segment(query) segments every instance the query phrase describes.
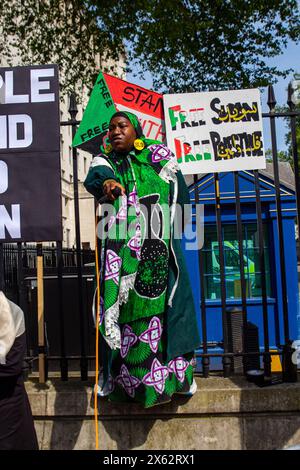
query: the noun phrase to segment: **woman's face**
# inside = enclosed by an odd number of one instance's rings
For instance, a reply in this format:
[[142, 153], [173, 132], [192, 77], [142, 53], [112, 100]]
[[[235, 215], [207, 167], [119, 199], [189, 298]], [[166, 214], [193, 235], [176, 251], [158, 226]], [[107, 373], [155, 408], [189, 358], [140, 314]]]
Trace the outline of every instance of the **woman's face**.
[[109, 140], [113, 148], [117, 152], [129, 152], [133, 147], [134, 141], [136, 138], [136, 133], [134, 128], [130, 121], [126, 118], [122, 116], [116, 116], [110, 121], [109, 128], [109, 135], [108, 133]]

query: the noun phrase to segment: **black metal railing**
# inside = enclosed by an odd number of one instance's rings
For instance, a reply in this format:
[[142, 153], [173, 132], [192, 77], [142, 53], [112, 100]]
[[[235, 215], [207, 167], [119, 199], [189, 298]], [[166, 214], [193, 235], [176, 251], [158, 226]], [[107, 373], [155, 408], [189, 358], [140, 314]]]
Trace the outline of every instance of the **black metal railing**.
[[[284, 380], [292, 380], [295, 376], [295, 364], [291, 363], [292, 341], [289, 337], [289, 321], [287, 299], [287, 278], [285, 264], [285, 251], [283, 229], [278, 154], [275, 122], [277, 118], [289, 118], [292, 143], [292, 154], [294, 169], [298, 228], [300, 219], [300, 188], [298, 151], [296, 137], [296, 120], [300, 115], [300, 111], [296, 109], [291, 97], [293, 92], [291, 85], [289, 85], [287, 102], [289, 110], [282, 112], [275, 111], [276, 103], [273, 86], [268, 86], [268, 101], [269, 113], [263, 113], [263, 118], [269, 119], [270, 126], [274, 180], [276, 195], [276, 203], [279, 251], [280, 274], [282, 293], [282, 309], [284, 332], [284, 345], [278, 345], [278, 351], [270, 351], [267, 297], [266, 272], [264, 249], [262, 211], [259, 177], [259, 170], [253, 170], [255, 186], [257, 223], [259, 246], [263, 316], [264, 351], [250, 352], [245, 351], [233, 353], [229, 351], [228, 336], [228, 323], [226, 303], [225, 271], [224, 260], [224, 249], [222, 241], [222, 222], [221, 218], [222, 208], [219, 186], [219, 174], [214, 174], [216, 224], [220, 264], [222, 320], [223, 329], [222, 354], [208, 353], [207, 318], [205, 297], [203, 260], [202, 249], [198, 250], [201, 299], [200, 304], [202, 332], [202, 344], [203, 352], [196, 355], [202, 358], [202, 367], [204, 378], [209, 375], [210, 359], [214, 357], [222, 357], [224, 377], [230, 376], [232, 368], [232, 357], [243, 357], [244, 372], [246, 372], [245, 366], [246, 358], [253, 356], [263, 356], [264, 373], [266, 377], [271, 377], [271, 355], [282, 355], [282, 363], [289, 371], [283, 370]], [[247, 331], [247, 317], [246, 284], [244, 269], [242, 227], [242, 218], [238, 172], [234, 172], [234, 178], [236, 213], [237, 235], [238, 235], [240, 280], [241, 284], [241, 310], [243, 322], [243, 336]], [[199, 203], [198, 189], [195, 188], [195, 204]], [[194, 186], [198, 181], [198, 177], [194, 174]], [[246, 345], [246, 339], [244, 335], [242, 344]]]
[[[90, 311], [94, 287], [93, 265], [94, 255], [93, 250], [83, 250], [81, 246], [79, 208], [78, 179], [78, 151], [72, 148], [76, 246], [72, 249], [63, 248], [61, 241], [48, 246], [44, 246], [42, 251], [46, 287], [45, 292], [46, 308], [45, 322], [46, 340], [51, 335], [52, 340], [46, 344], [46, 363], [48, 371], [58, 370], [62, 380], [67, 380], [71, 370], [80, 372], [81, 380], [87, 380], [89, 372], [93, 372], [94, 358], [94, 329]], [[276, 131], [276, 119], [281, 118], [288, 118], [290, 122], [292, 153], [294, 168], [298, 226], [300, 219], [300, 189], [298, 151], [296, 137], [296, 120], [300, 115], [292, 101], [292, 87], [288, 88], [288, 110], [284, 112], [275, 110], [276, 103], [273, 87], [269, 86], [268, 101], [269, 113], [263, 113], [263, 118], [269, 120], [272, 148], [279, 250], [280, 256], [279, 260], [282, 292], [282, 316], [284, 331], [284, 343], [275, 351], [270, 351], [269, 326], [267, 296], [267, 286], [261, 194], [258, 169], [253, 171], [256, 201], [256, 206], [263, 322], [263, 350], [231, 352], [225, 279], [224, 249], [222, 235], [222, 198], [220, 194], [219, 174], [213, 174], [215, 194], [215, 211], [220, 268], [222, 324], [223, 332], [222, 353], [209, 352], [211, 340], [208, 335], [207, 326], [207, 305], [205, 295], [205, 277], [203, 252], [199, 248], [198, 256], [200, 279], [200, 306], [202, 338], [202, 350], [196, 354], [201, 360], [203, 377], [208, 377], [211, 370], [211, 359], [218, 357], [222, 359], [223, 374], [227, 378], [232, 372], [232, 360], [240, 356], [245, 373], [247, 358], [262, 357], [265, 376], [271, 376], [271, 355], [282, 355], [282, 361], [286, 364], [290, 357], [289, 321], [287, 299], [287, 281], [285, 265], [285, 250], [283, 234], [281, 196]], [[36, 370], [35, 365], [38, 353], [35, 312], [36, 296], [36, 269], [37, 247], [33, 245], [0, 243], [0, 289], [4, 290], [10, 298], [24, 309], [27, 325], [28, 361], [32, 370]], [[234, 172], [235, 204], [241, 290], [241, 305], [243, 332], [243, 345], [247, 343], [248, 320], [247, 309], [247, 285], [244, 268], [242, 211], [238, 172]], [[61, 126], [71, 126], [73, 138], [78, 125], [76, 100], [73, 94], [69, 106], [70, 120], [61, 122]], [[195, 204], [199, 204], [199, 193], [197, 187], [198, 175], [194, 175]], [[283, 379], [290, 380], [289, 374], [285, 374]]]

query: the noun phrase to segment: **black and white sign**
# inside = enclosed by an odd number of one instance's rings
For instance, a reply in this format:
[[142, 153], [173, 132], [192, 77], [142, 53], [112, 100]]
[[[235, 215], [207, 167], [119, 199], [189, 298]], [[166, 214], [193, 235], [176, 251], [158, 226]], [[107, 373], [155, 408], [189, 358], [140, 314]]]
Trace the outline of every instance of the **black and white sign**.
[[12, 242], [21, 241], [62, 241], [62, 230], [60, 164], [59, 86], [58, 79], [58, 67], [54, 65], [42, 65], [10, 68], [0, 68], [0, 241]]

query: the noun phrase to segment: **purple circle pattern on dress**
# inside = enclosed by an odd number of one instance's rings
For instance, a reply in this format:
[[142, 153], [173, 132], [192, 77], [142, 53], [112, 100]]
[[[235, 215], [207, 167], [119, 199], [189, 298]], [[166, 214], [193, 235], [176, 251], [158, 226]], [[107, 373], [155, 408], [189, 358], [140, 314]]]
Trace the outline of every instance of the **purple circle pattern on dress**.
[[185, 372], [189, 365], [189, 363], [185, 358], [181, 357], [178, 357], [173, 360], [170, 361], [168, 365], [169, 369], [169, 371], [175, 373], [176, 378], [182, 383], [184, 380], [185, 376]]
[[138, 338], [133, 332], [131, 327], [129, 325], [125, 325], [122, 332], [120, 353], [122, 358], [126, 357], [131, 346], [132, 346], [137, 342]]
[[156, 357], [152, 362], [151, 371], [143, 377], [142, 381], [145, 385], [149, 386], [153, 386], [157, 392], [161, 395], [163, 392], [165, 388], [165, 382], [169, 375], [169, 372], [168, 367], [162, 365]]
[[126, 195], [123, 195], [121, 201], [121, 206], [116, 216], [117, 219], [120, 220], [126, 220], [127, 218], [127, 199]]
[[128, 370], [124, 364], [123, 363], [120, 370], [121, 374], [116, 377], [115, 380], [118, 384], [124, 388], [126, 392], [130, 397], [134, 398], [135, 394], [135, 390], [141, 383], [141, 381], [135, 377], [130, 375], [129, 371]]
[[160, 320], [158, 317], [154, 317], [150, 320], [148, 329], [143, 332], [139, 337], [140, 341], [145, 342], [143, 343], [148, 343], [152, 352], [156, 353], [158, 349], [159, 342], [161, 338], [162, 332], [162, 328]]
[[139, 223], [137, 223], [135, 228], [136, 232], [134, 236], [129, 240], [127, 244], [130, 249], [135, 252], [137, 259], [140, 260], [141, 258], [141, 227]]
[[109, 280], [109, 279], [113, 280], [118, 286], [119, 280], [119, 272], [122, 262], [121, 258], [112, 250], [108, 249], [107, 251], [105, 269], [105, 280]]
[[155, 163], [159, 162], [162, 160], [169, 160], [172, 158], [172, 154], [170, 150], [164, 145], [155, 144], [153, 145], [148, 147], [149, 149], [152, 153], [152, 162]]
[[[128, 205], [132, 205], [133, 206], [137, 209], [138, 209], [138, 204], [137, 191], [136, 186], [135, 184], [133, 190], [129, 193], [128, 198]], [[137, 210], [137, 214], [138, 216], [138, 212]]]

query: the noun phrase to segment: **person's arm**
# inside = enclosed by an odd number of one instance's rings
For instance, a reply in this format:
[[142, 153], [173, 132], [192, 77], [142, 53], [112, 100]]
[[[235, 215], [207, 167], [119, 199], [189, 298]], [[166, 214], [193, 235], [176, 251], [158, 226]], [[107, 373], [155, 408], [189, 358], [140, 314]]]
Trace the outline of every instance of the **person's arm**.
[[117, 182], [117, 178], [116, 178], [112, 167], [107, 160], [107, 159], [101, 156], [98, 156], [93, 158], [89, 171], [84, 182], [84, 185], [88, 192], [89, 192], [98, 200], [105, 194], [104, 189], [104, 184], [106, 181]]
[[85, 188], [98, 200], [106, 194], [111, 201], [116, 199], [112, 191], [117, 187], [119, 187], [121, 191], [121, 194], [125, 194], [125, 188], [120, 184], [115, 176], [114, 171], [108, 160], [102, 156], [98, 156], [93, 158], [90, 168], [84, 183]]

